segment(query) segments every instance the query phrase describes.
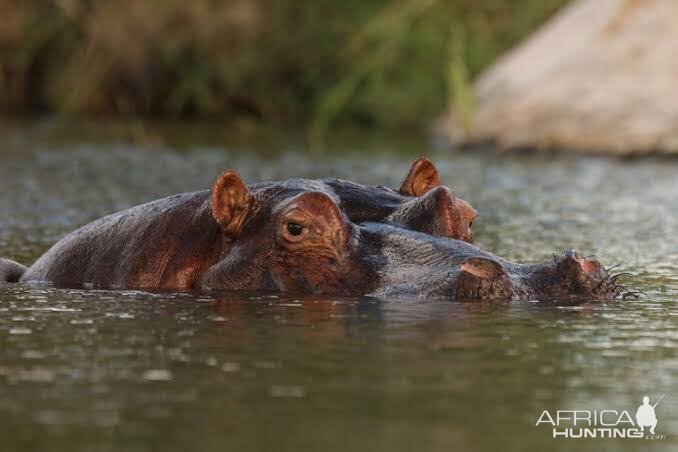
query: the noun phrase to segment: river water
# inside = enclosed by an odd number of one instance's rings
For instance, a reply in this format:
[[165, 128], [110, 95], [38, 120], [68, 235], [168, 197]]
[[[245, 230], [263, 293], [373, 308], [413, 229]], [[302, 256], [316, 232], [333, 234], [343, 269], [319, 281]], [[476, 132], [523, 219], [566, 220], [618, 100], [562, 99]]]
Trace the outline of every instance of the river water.
[[[398, 185], [413, 158], [425, 153], [435, 161], [445, 183], [482, 213], [473, 227], [477, 245], [516, 261], [540, 261], [571, 247], [634, 275], [627, 284], [646, 295], [621, 302], [559, 306], [547, 302], [475, 303], [357, 298], [263, 296], [255, 293], [191, 294], [149, 293], [139, 291], [61, 290], [8, 285], [0, 286], [0, 450], [91, 451], [277, 450], [374, 451], [678, 450], [678, 161], [646, 159], [628, 161], [558, 155], [504, 155], [491, 152], [451, 153], [398, 144], [343, 145], [316, 155], [292, 144], [182, 146], [46, 141], [23, 133], [4, 139], [0, 149], [0, 254], [29, 264], [69, 230], [108, 213], [170, 194], [207, 188], [221, 170], [235, 167], [248, 182], [293, 177], [340, 177], [372, 184]], [[553, 439], [550, 425], [535, 425], [544, 410], [628, 411], [633, 417], [645, 394], [654, 402], [666, 393], [656, 410], [660, 439]]]

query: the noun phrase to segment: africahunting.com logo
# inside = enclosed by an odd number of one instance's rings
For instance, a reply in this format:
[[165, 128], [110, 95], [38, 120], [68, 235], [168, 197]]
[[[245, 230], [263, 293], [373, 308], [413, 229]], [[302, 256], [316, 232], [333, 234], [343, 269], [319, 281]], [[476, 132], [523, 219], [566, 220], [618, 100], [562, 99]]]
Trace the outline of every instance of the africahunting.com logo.
[[579, 439], [584, 438], [626, 438], [656, 440], [664, 439], [665, 435], [654, 433], [658, 423], [658, 419], [655, 411], [660, 402], [665, 398], [663, 394], [654, 404], [650, 404], [649, 396], [644, 396], [640, 405], [633, 416], [626, 410], [619, 411], [614, 409], [597, 411], [583, 410], [564, 410], [552, 411], [544, 410], [539, 417], [535, 426], [551, 426], [553, 438]]

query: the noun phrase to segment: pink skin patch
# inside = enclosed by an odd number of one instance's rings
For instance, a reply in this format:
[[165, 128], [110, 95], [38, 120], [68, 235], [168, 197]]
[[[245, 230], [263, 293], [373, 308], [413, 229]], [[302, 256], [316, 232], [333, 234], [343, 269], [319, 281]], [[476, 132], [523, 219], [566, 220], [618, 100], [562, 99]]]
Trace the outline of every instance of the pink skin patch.
[[460, 265], [460, 270], [466, 272], [483, 279], [492, 279], [497, 277], [502, 274], [502, 269], [499, 263], [487, 259], [479, 258], [468, 258]]
[[591, 259], [578, 259], [578, 261], [581, 267], [585, 273], [592, 273], [596, 272], [600, 269], [600, 265], [597, 260]]

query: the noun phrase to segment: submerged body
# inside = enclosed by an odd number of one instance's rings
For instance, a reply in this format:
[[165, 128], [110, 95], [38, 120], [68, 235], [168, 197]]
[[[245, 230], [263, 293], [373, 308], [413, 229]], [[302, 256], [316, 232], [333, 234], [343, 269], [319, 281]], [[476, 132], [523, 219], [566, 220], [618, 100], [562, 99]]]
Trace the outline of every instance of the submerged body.
[[26, 270], [11, 261], [0, 261], [0, 280], [39, 281], [65, 287], [135, 288], [176, 290], [205, 289], [233, 289], [361, 295], [473, 298], [504, 300], [532, 297], [579, 297], [614, 298], [619, 290], [598, 261], [579, 258], [572, 252], [549, 264], [526, 265], [509, 262], [471, 245], [471, 225], [477, 214], [470, 205], [439, 184], [437, 172], [428, 160], [416, 161], [399, 191], [333, 179], [319, 180], [294, 179], [246, 186], [235, 171], [227, 171], [217, 180], [212, 190], [178, 195], [135, 207], [94, 221], [66, 236]]

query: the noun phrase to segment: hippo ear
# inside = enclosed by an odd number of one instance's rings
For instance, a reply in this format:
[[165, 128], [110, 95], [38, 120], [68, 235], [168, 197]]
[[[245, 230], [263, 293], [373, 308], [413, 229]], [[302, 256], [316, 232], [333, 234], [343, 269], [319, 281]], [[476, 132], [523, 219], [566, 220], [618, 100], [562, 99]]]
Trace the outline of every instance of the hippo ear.
[[477, 212], [465, 200], [455, 197], [448, 187], [438, 186], [421, 196], [410, 199], [403, 203], [390, 215], [386, 219], [403, 225], [414, 230], [437, 236], [461, 240], [471, 243], [473, 242], [471, 229], [472, 223], [477, 216]]
[[251, 207], [254, 203], [253, 197], [236, 171], [228, 170], [219, 177], [213, 186], [211, 193], [211, 203], [212, 215], [221, 226], [225, 234], [230, 237], [234, 237], [239, 234], [243, 223]]
[[432, 189], [440, 185], [440, 182], [437, 170], [431, 161], [425, 158], [420, 158], [413, 163], [407, 176], [400, 187], [399, 191], [402, 195], [409, 196], [420, 196]]

